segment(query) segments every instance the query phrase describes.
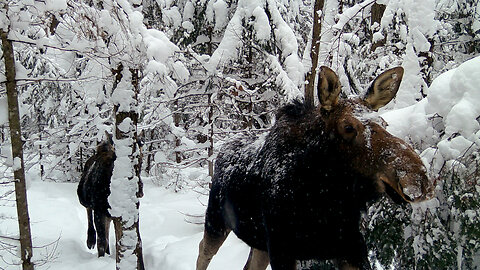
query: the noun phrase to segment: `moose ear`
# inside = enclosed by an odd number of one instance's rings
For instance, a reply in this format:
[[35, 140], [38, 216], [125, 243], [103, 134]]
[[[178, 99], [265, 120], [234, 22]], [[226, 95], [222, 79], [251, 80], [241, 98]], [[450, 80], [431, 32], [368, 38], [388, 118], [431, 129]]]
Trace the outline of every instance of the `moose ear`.
[[319, 73], [318, 78], [317, 92], [318, 98], [320, 102], [321, 107], [326, 110], [331, 110], [333, 106], [337, 104], [339, 95], [341, 90], [341, 86], [338, 77], [335, 72], [326, 66], [322, 66]]
[[404, 71], [402, 67], [397, 67], [388, 70], [379, 75], [373, 82], [369, 88], [364, 98], [367, 103], [373, 110], [377, 110], [382, 107], [389, 103], [395, 96], [399, 88], [403, 75]]

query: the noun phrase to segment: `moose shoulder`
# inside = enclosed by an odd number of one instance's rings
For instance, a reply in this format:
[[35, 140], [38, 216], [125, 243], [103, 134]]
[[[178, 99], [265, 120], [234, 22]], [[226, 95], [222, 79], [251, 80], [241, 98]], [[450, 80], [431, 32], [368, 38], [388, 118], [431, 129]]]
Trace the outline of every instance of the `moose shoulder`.
[[311, 108], [298, 101], [288, 105], [279, 111], [276, 124], [265, 137], [235, 141], [222, 150], [217, 160], [206, 215], [204, 237], [200, 244], [197, 270], [204, 270], [231, 230], [253, 249], [244, 269], [265, 269], [270, 262], [272, 270], [285, 269], [295, 269], [297, 259], [334, 259], [340, 269], [370, 269], [366, 247], [359, 229], [360, 214], [368, 201], [376, 200], [384, 191], [412, 203], [429, 199], [433, 192], [433, 183], [428, 179], [426, 170], [419, 157], [411, 147], [385, 130], [385, 122], [373, 112], [387, 104], [396, 94], [403, 76], [403, 69], [399, 67], [387, 70], [376, 78], [363, 98], [347, 99], [339, 98], [341, 87], [337, 76], [330, 68], [322, 67], [319, 73], [318, 88], [319, 107]]

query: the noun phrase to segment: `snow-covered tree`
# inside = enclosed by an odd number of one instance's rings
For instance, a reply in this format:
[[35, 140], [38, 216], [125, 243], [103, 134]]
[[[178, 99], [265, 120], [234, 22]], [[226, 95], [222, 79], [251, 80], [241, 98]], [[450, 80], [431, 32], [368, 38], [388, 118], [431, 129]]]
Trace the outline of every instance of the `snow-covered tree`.
[[[105, 63], [108, 68], [106, 74], [109, 79], [103, 86], [109, 88], [112, 96], [108, 98], [114, 107], [115, 129], [115, 140], [116, 158], [111, 181], [111, 194], [109, 198], [110, 212], [114, 221], [117, 238], [117, 269], [144, 269], [140, 232], [139, 227], [139, 197], [143, 195], [140, 177], [140, 153], [137, 126], [141, 109], [138, 100], [143, 71], [156, 73], [163, 78], [168, 77], [166, 63], [168, 58], [175, 49], [164, 37], [164, 34], [156, 30], [148, 30], [143, 23], [143, 15], [137, 10], [135, 3], [111, 1], [102, 3], [102, 7], [93, 10], [98, 17], [92, 18], [93, 26], [103, 33], [99, 46], [95, 52], [106, 54], [108, 62]], [[173, 47], [172, 51], [164, 49], [169, 47]], [[160, 46], [165, 50], [155, 50]]]
[[[112, 180], [112, 215], [123, 230], [119, 230], [118, 268], [123, 269], [132, 263], [132, 254], [136, 255], [138, 269], [143, 269], [138, 221], [139, 196], [141, 195], [139, 150], [136, 135], [140, 109], [137, 98], [140, 93], [140, 84], [145, 72], [161, 79], [166, 79], [167, 83], [157, 85], [168, 85], [168, 59], [176, 49], [160, 31], [147, 29], [143, 24], [143, 18], [135, 3], [108, 1], [79, 2], [75, 1], [49, 1], [33, 6], [28, 4], [17, 13], [29, 19], [22, 30], [12, 34], [13, 41], [25, 47], [26, 51], [16, 51], [23, 68], [21, 75], [23, 80], [30, 82], [35, 81], [38, 85], [28, 84], [23, 88], [24, 102], [33, 106], [24, 117], [25, 124], [34, 123], [45, 126], [31, 132], [32, 148], [40, 144], [49, 150], [50, 163], [61, 163], [66, 165], [65, 171], [71, 171], [72, 165], [64, 162], [68, 160], [82, 160], [76, 156], [85, 147], [101, 139], [104, 130], [112, 131], [112, 124], [116, 124], [117, 136], [117, 163]], [[138, 240], [136, 245], [130, 246], [132, 236], [136, 236]], [[62, 153], [51, 151], [53, 147], [62, 149]], [[50, 175], [50, 178], [57, 179], [59, 175]], [[35, 24], [38, 20], [49, 24]], [[38, 13], [28, 13], [30, 8]], [[19, 2], [12, 6], [21, 7]], [[170, 50], [163, 50], [168, 47], [174, 48]], [[123, 200], [124, 196], [132, 200]], [[123, 185], [126, 180], [130, 185]]]
[[438, 37], [434, 42], [434, 60], [435, 58], [434, 69], [438, 73], [447, 71], [465, 61], [480, 53], [480, 5], [479, 1], [473, 0], [437, 0], [435, 3], [435, 16], [440, 23]]
[[[148, 2], [144, 8], [144, 13], [148, 19], [153, 14], [158, 14], [157, 24], [180, 48], [183, 53], [180, 57], [188, 71], [176, 69], [172, 75], [178, 87], [163, 99], [160, 106], [172, 112], [173, 130], [166, 129], [170, 135], [166, 135], [174, 138], [173, 151], [161, 153], [157, 152], [155, 160], [162, 168], [182, 168], [196, 164], [209, 164], [211, 174], [216, 142], [229, 138], [237, 132], [263, 130], [269, 127], [276, 107], [287, 100], [300, 95], [303, 84], [303, 69], [298, 57], [299, 47], [297, 42], [301, 39], [296, 36], [292, 30], [298, 21], [305, 21], [300, 15], [303, 4], [296, 1], [220, 1], [172, 1]], [[165, 178], [177, 178], [164, 175]], [[147, 21], [154, 23], [155, 19]], [[163, 147], [168, 146], [163, 141]]]

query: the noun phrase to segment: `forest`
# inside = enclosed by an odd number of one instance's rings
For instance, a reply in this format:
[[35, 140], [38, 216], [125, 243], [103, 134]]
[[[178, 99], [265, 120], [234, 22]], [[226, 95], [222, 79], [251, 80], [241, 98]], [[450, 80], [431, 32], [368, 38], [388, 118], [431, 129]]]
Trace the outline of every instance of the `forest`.
[[[360, 228], [369, 249], [369, 259], [372, 269], [480, 269], [480, 0], [86, 0], [1, 0], [0, 5], [0, 196], [0, 269], [146, 269], [193, 270], [195, 266], [215, 160], [224, 145], [241, 136], [265, 134], [275, 124], [276, 110], [298, 99], [316, 105], [317, 74], [321, 66], [328, 66], [338, 74], [344, 97], [364, 95], [372, 80], [387, 69], [400, 66], [404, 69], [403, 79], [395, 99], [377, 113], [388, 123], [387, 131], [413, 146], [435, 181], [435, 199], [419, 204], [396, 204], [386, 196], [369, 205], [361, 220]], [[101, 258], [86, 246], [87, 221], [84, 208], [78, 202], [76, 189], [86, 163], [106, 136], [114, 133], [116, 160], [111, 181], [110, 212], [123, 237], [121, 241], [110, 235], [112, 255]], [[230, 250], [220, 250], [209, 269], [241, 269], [250, 249], [232, 234], [225, 244]], [[332, 269], [332, 262], [299, 261], [298, 269]]]

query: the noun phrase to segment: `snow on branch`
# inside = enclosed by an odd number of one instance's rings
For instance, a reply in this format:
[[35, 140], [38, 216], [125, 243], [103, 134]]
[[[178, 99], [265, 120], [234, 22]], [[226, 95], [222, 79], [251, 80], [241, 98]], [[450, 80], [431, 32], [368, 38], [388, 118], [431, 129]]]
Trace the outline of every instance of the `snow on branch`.
[[361, 12], [365, 9], [371, 5], [375, 3], [376, 0], [367, 0], [363, 2], [362, 3], [356, 4], [352, 7], [347, 9], [342, 13], [338, 15], [338, 22], [332, 27], [335, 29], [341, 30], [343, 32], [345, 25], [354, 18]]

